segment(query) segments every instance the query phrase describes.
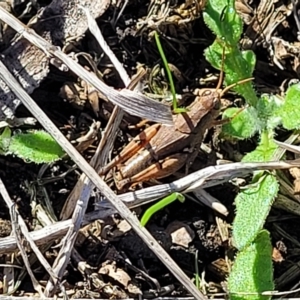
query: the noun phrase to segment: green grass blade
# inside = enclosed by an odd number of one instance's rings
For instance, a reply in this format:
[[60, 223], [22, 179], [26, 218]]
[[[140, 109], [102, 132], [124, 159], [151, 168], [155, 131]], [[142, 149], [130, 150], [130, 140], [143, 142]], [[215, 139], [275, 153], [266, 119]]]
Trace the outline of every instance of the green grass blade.
[[186, 112], [186, 109], [182, 108], [178, 108], [177, 100], [176, 96], [176, 92], [174, 83], [171, 71], [169, 67], [168, 62], [166, 57], [162, 46], [160, 40], [158, 33], [155, 31], [154, 35], [155, 37], [156, 44], [161, 57], [165, 68], [166, 70], [169, 82], [173, 100], [173, 112], [175, 113], [179, 113]]

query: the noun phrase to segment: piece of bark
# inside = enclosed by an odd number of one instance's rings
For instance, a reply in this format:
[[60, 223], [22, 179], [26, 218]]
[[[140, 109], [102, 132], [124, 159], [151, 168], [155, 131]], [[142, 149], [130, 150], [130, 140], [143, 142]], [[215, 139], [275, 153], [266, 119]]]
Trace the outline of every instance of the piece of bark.
[[[94, 18], [101, 16], [106, 10], [110, 4], [110, 0], [53, 0], [49, 5], [39, 12], [35, 19], [30, 22], [30, 27], [52, 44], [56, 46], [62, 47], [67, 45], [69, 41], [80, 40], [88, 28], [86, 17], [80, 6], [88, 8]], [[26, 91], [30, 94], [36, 89], [47, 75], [49, 71], [49, 59], [44, 52], [31, 44], [25, 39], [21, 37], [15, 40], [9, 48], [4, 51], [0, 58], [7, 67], [17, 79]], [[20, 102], [1, 79], [0, 81], [0, 121], [6, 118], [12, 118], [16, 109]]]

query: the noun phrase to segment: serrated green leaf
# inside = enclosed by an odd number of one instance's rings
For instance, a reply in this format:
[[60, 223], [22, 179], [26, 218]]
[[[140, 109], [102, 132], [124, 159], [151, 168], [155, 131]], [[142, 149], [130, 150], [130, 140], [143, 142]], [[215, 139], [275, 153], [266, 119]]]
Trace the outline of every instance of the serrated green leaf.
[[0, 154], [6, 154], [7, 151], [10, 143], [11, 137], [11, 131], [9, 127], [5, 127], [3, 131], [0, 136]]
[[242, 57], [243, 57], [243, 61], [241, 61], [242, 65], [242, 67], [244, 66], [244, 62], [248, 62], [247, 63], [246, 67], [249, 68], [245, 71], [250, 75], [252, 75], [256, 64], [256, 57], [254, 52], [250, 50], [243, 50], [245, 51], [241, 51]]
[[[239, 80], [252, 77], [252, 76], [256, 62], [256, 58], [254, 52], [249, 50], [241, 52], [238, 48], [234, 48], [230, 56], [227, 56], [226, 67], [225, 71], [226, 73], [225, 83], [227, 85], [238, 82]], [[241, 84], [234, 88], [240, 94], [239, 89], [243, 89], [249, 85], [253, 86], [251, 82], [247, 82], [249, 83]]]
[[[244, 162], [262, 162], [271, 161], [273, 158], [274, 154], [278, 148], [278, 145], [274, 143], [274, 141], [271, 137], [267, 137], [267, 141], [263, 139], [262, 139], [260, 143], [255, 150], [245, 155], [242, 160]], [[260, 136], [263, 137], [263, 134]]]
[[[235, 47], [225, 48], [225, 52], [224, 71], [226, 75], [225, 78], [225, 84], [226, 86], [237, 83], [241, 80], [251, 78], [255, 65], [256, 61], [254, 53], [251, 51], [245, 51], [241, 52], [235, 44]], [[205, 56], [207, 61], [209, 61], [212, 66], [220, 70], [222, 66], [222, 60], [223, 46], [217, 39], [212, 45], [205, 50]], [[248, 82], [239, 84], [233, 88], [236, 92], [243, 96], [250, 105], [255, 106], [258, 100], [258, 99], [252, 85], [252, 82]]]
[[211, 0], [207, 2], [203, 15], [205, 24], [217, 35], [217, 36], [221, 38], [227, 43], [231, 45], [236, 45], [238, 42], [242, 33], [242, 21], [238, 14], [236, 13], [233, 0]]
[[278, 111], [277, 114], [281, 117], [282, 121], [283, 127], [289, 130], [295, 129], [299, 129], [300, 127], [300, 107], [299, 103], [300, 91], [300, 83], [298, 83], [288, 88], [286, 95], [285, 100], [283, 104]]
[[[207, 48], [206, 48], [204, 52], [206, 60], [215, 68], [219, 70], [221, 69], [222, 61], [222, 54], [223, 48], [221, 44], [217, 41], [214, 42], [214, 43]], [[225, 62], [224, 60], [224, 64], [225, 66]], [[224, 71], [226, 72], [225, 69]], [[226, 56], [226, 53], [225, 54]], [[226, 58], [225, 59], [226, 61]]]
[[239, 139], [243, 139], [252, 137], [256, 132], [261, 130], [260, 125], [260, 120], [257, 114], [257, 110], [252, 107], [248, 107], [240, 112], [240, 108], [229, 108], [224, 111], [222, 119], [234, 118], [227, 124], [223, 125], [222, 131], [225, 135], [229, 135], [231, 137]]
[[240, 192], [235, 199], [237, 213], [233, 223], [233, 237], [235, 245], [239, 250], [243, 249], [252, 242], [263, 227], [266, 218], [271, 208], [271, 206], [278, 192], [279, 186], [275, 176], [267, 174], [262, 177], [260, 181], [247, 189]]
[[231, 300], [268, 300], [272, 296], [252, 295], [246, 295], [243, 293], [261, 293], [267, 291], [274, 291], [272, 257], [272, 247], [269, 234], [266, 230], [262, 230], [253, 242], [241, 252], [238, 253], [228, 280], [228, 287]]
[[[251, 78], [255, 65], [256, 59], [254, 53], [251, 51], [245, 51], [241, 52], [238, 47], [238, 43], [242, 32], [242, 22], [240, 18], [236, 13], [234, 5], [235, 1], [231, 0], [211, 0], [207, 2], [205, 10], [203, 14], [204, 20], [207, 25], [217, 36], [217, 38], [213, 44], [209, 48], [205, 50], [205, 56], [212, 66], [218, 69], [221, 69], [222, 63], [222, 53], [225, 46], [225, 53], [224, 70], [226, 75], [225, 78], [225, 83], [227, 86], [231, 84], [236, 83], [243, 79]], [[244, 97], [250, 105], [255, 106], [257, 102], [257, 97], [251, 82], [248, 82], [237, 86], [233, 89]]]
[[273, 95], [265, 94], [263, 94], [260, 98], [257, 104], [256, 109], [262, 123], [262, 130], [272, 130], [281, 124], [281, 119], [277, 114], [277, 112], [281, 109], [283, 102], [277, 97]]
[[26, 160], [37, 163], [49, 163], [60, 159], [64, 154], [64, 152], [54, 139], [45, 131], [36, 131], [23, 134], [25, 133], [18, 134], [12, 137], [11, 142], [9, 146], [9, 151], [19, 157]]
[[[226, 64], [226, 68], [229, 69], [225, 71], [226, 73], [225, 82], [226, 86], [234, 83], [238, 83], [240, 80], [245, 79], [251, 78], [255, 67], [256, 62], [256, 58], [254, 52], [249, 50], [241, 52], [237, 47], [232, 53], [232, 55], [228, 56]], [[253, 87], [253, 82], [248, 82], [239, 84], [232, 89], [240, 95], [244, 97], [247, 103], [252, 106], [255, 106], [258, 100], [256, 93]]]
[[[242, 79], [249, 78], [252, 76], [256, 62], [256, 58], [254, 52], [249, 50], [240, 52], [236, 44], [235, 47], [225, 48], [224, 72], [226, 73], [227, 79], [225, 78], [226, 85], [232, 84], [237, 82]], [[222, 65], [222, 57], [224, 44], [220, 43], [217, 39], [215, 42], [205, 50], [205, 55], [206, 59], [210, 62], [213, 67], [220, 70]]]

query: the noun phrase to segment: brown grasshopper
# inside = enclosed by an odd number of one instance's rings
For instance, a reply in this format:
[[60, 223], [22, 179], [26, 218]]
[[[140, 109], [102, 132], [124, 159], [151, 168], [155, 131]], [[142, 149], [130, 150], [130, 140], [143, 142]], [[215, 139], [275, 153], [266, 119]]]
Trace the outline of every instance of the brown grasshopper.
[[116, 175], [117, 181], [117, 186], [120, 190], [127, 184], [135, 184], [153, 179], [158, 179], [166, 177], [177, 171], [186, 164], [191, 156], [193, 151], [188, 153], [180, 152], [190, 145], [192, 150], [202, 143], [204, 133], [214, 125], [219, 114], [221, 106], [221, 98], [227, 91], [238, 84], [250, 81], [252, 78], [246, 79], [231, 85], [222, 90], [220, 89], [222, 82], [222, 71], [216, 89], [197, 89], [194, 93], [196, 96], [195, 100], [188, 106], [186, 112], [179, 114], [173, 115], [173, 126], [156, 124], [148, 128], [131, 141], [118, 156], [113, 159], [109, 164], [102, 169], [101, 174], [106, 174], [113, 166], [118, 166], [118, 171]]

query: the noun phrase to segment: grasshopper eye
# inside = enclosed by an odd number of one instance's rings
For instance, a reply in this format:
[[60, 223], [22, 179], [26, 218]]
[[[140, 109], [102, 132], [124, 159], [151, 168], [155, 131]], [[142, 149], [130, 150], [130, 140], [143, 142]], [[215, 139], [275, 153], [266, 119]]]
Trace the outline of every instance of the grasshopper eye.
[[200, 95], [200, 97], [206, 97], [211, 95], [213, 93], [209, 90], [204, 90]]

